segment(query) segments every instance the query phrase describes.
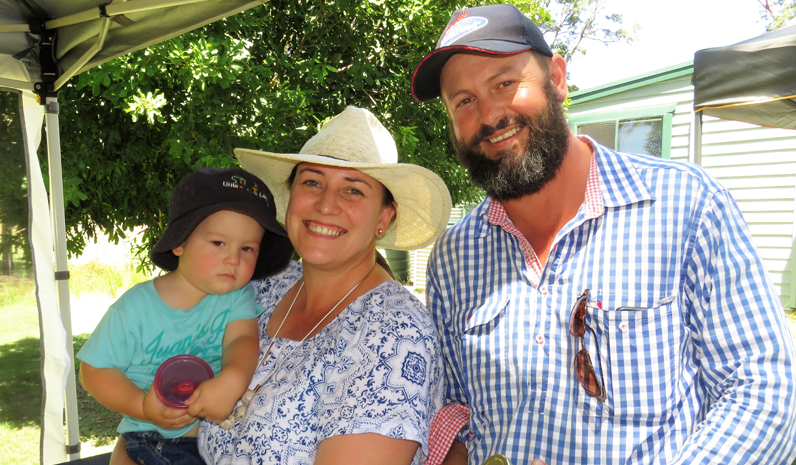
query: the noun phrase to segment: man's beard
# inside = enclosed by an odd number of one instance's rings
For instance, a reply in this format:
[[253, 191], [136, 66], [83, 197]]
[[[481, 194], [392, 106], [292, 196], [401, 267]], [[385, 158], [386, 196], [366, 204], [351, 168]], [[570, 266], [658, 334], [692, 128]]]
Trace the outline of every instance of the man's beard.
[[[480, 132], [468, 143], [454, 136], [451, 123], [451, 137], [461, 165], [467, 168], [473, 183], [484, 189], [489, 196], [500, 201], [516, 199], [537, 192], [554, 177], [561, 165], [568, 148], [570, 132], [563, 110], [551, 82], [547, 80], [545, 87], [545, 92], [547, 99], [547, 110], [533, 117], [524, 115], [510, 119], [504, 117], [494, 126], [482, 125]], [[496, 131], [503, 129], [512, 125], [523, 125], [528, 131], [524, 153], [517, 153], [508, 149], [497, 152], [497, 160], [489, 159], [480, 146], [481, 142]]]

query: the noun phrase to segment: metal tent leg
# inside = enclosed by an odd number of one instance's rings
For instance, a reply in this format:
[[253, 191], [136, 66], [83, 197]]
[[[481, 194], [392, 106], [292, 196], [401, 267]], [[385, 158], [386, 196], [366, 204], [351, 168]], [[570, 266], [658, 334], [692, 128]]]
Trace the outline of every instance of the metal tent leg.
[[55, 277], [57, 285], [58, 303], [60, 315], [65, 331], [65, 350], [69, 360], [68, 371], [65, 384], [65, 404], [67, 428], [67, 452], [71, 461], [80, 458], [80, 444], [76, 389], [76, 379], [74, 365], [74, 357], [68, 277], [66, 237], [61, 158], [60, 131], [58, 116], [57, 94], [53, 97], [47, 97], [45, 104], [45, 116], [47, 132], [47, 143], [49, 159], [50, 204], [53, 217], [53, 232], [55, 241]]

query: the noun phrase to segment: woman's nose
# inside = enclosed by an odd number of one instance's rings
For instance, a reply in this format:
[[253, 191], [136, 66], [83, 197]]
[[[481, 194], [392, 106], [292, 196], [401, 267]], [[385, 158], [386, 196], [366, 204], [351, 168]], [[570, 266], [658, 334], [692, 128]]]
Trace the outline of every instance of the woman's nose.
[[335, 192], [331, 190], [325, 190], [318, 198], [316, 204], [318, 211], [325, 215], [332, 215], [338, 213], [339, 211], [338, 199]]

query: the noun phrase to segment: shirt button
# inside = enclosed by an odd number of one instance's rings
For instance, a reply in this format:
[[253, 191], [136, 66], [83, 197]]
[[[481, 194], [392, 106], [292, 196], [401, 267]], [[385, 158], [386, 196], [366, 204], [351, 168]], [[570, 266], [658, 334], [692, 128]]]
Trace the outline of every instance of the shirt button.
[[627, 332], [628, 328], [628, 326], [627, 322], [623, 322], [619, 323], [618, 327], [621, 332]]
[[544, 336], [542, 335], [537, 335], [536, 338], [536, 342], [541, 345], [542, 344], [544, 344], [545, 340]]

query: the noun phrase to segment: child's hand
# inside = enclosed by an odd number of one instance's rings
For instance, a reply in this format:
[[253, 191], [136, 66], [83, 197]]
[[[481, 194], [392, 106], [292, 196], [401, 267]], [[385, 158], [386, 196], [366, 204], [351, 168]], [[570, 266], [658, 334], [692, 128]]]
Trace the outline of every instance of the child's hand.
[[197, 420], [197, 416], [193, 416], [185, 409], [178, 409], [165, 406], [157, 397], [154, 387], [150, 386], [149, 391], [145, 394], [143, 402], [143, 412], [145, 416], [144, 420], [151, 422], [160, 427], [167, 429], [179, 429], [190, 425]]
[[184, 402], [188, 407], [188, 414], [193, 416], [202, 417], [213, 421], [219, 423], [227, 419], [240, 396], [236, 390], [230, 388], [228, 384], [224, 382], [223, 372], [218, 376], [206, 381], [199, 385], [189, 399]]

